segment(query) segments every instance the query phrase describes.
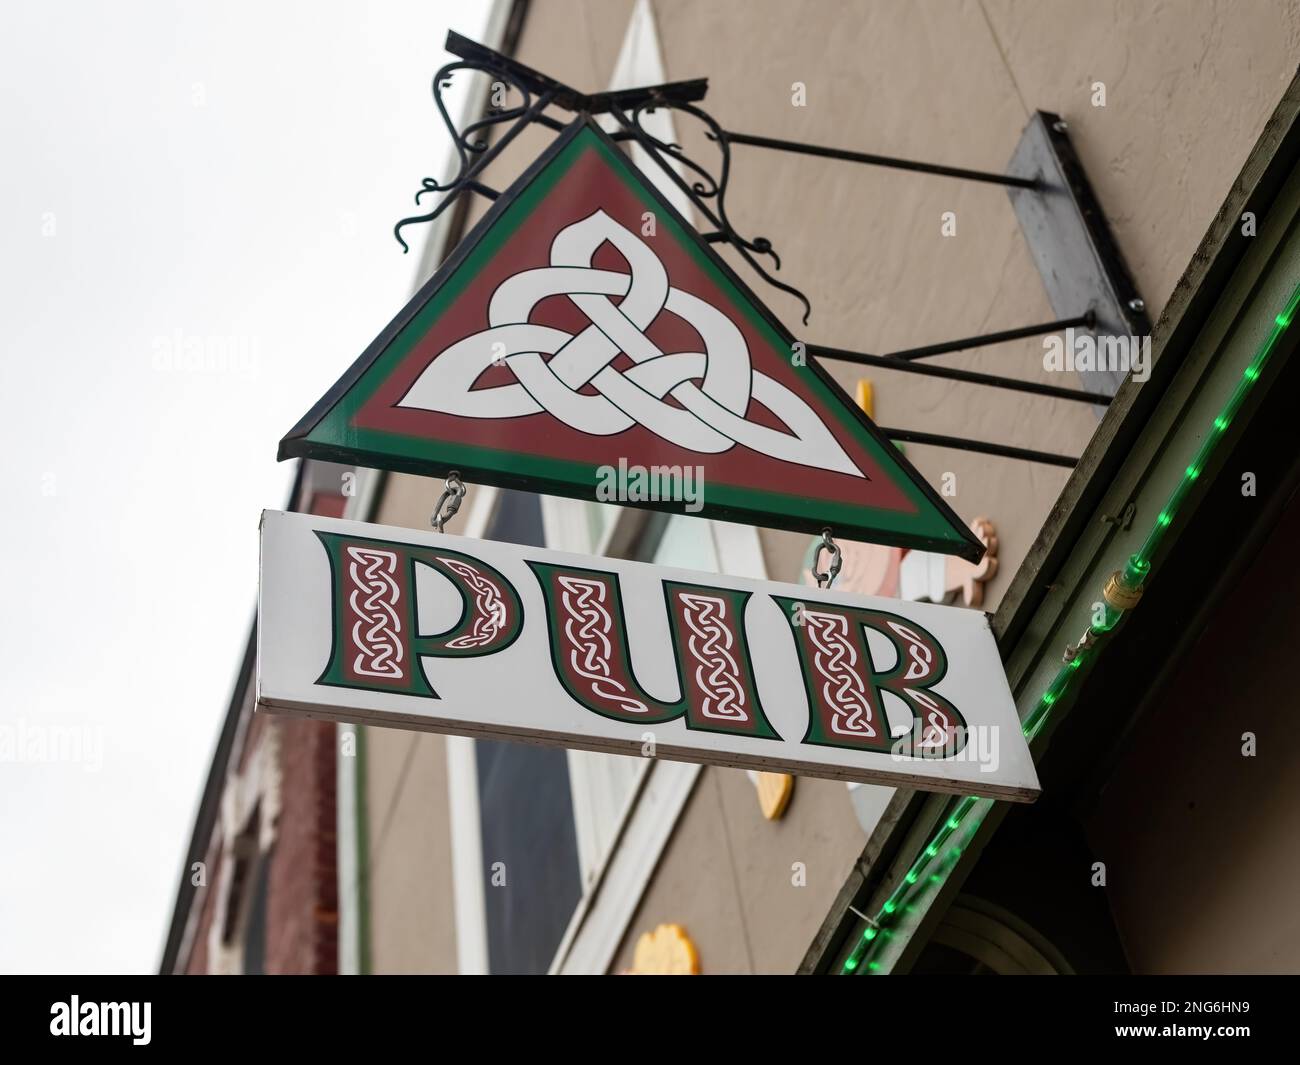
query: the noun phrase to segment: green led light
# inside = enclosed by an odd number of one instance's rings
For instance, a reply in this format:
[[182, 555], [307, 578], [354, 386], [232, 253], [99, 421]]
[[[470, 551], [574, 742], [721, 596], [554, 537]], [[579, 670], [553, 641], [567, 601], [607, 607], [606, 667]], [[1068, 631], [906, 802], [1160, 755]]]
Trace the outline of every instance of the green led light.
[[1221, 415], [1216, 417], [1213, 424], [1215, 429], [1221, 432], [1225, 430], [1229, 424], [1229, 420]]
[[959, 827], [959, 823], [960, 823], [956, 817], [951, 817], [947, 822], [947, 828], [954, 830]]
[[1194, 480], [1199, 476], [1200, 470], [1195, 466], [1193, 465], [1186, 468], [1186, 477], [1190, 480]]
[[917, 880], [917, 873], [913, 870], [908, 873], [905, 879], [905, 883], [910, 884], [914, 884]]
[[1057, 697], [1055, 693], [1048, 691], [1043, 694], [1042, 701], [1043, 705], [1050, 707], [1055, 702]]
[[844, 970], [851, 972], [857, 968], [858, 962], [856, 959], [850, 958], [844, 963]]
[[1281, 327], [1284, 328], [1288, 327], [1291, 319], [1284, 314], [1279, 314], [1275, 319], [1276, 324]]
[[1157, 519], [1158, 524], [1163, 527], [1168, 527], [1172, 521], [1171, 515], [1166, 511], [1162, 511], [1159, 515]]
[[892, 899], [887, 901], [882, 908], [884, 913], [891, 914], [895, 911], [896, 905]]
[[877, 971], [880, 967], [878, 962], [874, 962], [869, 963], [868, 968], [873, 971]]
[[863, 939], [868, 942], [876, 938], [878, 933], [876, 928], [870, 927], [863, 933]]
[[1081, 653], [1071, 661], [1069, 665], [1069, 669], [1079, 669], [1083, 660]]
[[1243, 376], [1248, 380], [1251, 381], [1258, 379], [1260, 372], [1258, 367], [1254, 365], [1250, 365], [1245, 371]]
[[937, 853], [937, 848], [932, 844], [926, 848], [925, 852], [925, 856], [930, 858], [934, 857]]

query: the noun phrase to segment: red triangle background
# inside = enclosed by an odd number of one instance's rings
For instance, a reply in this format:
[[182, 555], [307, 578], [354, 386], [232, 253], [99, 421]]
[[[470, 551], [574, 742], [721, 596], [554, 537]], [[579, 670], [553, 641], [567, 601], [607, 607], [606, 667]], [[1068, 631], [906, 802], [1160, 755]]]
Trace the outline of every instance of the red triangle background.
[[[594, 437], [575, 431], [546, 412], [508, 420], [492, 421], [395, 406], [431, 361], [454, 342], [488, 328], [487, 309], [493, 292], [504, 279], [525, 269], [549, 266], [550, 244], [558, 231], [600, 209], [634, 233], [641, 234], [645, 204], [592, 146], [587, 148], [462, 292], [356, 414], [354, 424], [370, 429], [596, 465], [626, 459], [630, 465], [703, 465], [705, 481], [911, 513], [917, 508], [837, 418], [827, 413], [822, 418], [865, 478], [782, 462], [738, 445], [723, 453], [705, 455], [683, 449], [638, 426], [612, 436]], [[660, 219], [656, 237], [643, 237], [666, 266], [671, 284], [722, 309], [745, 336], [754, 368], [779, 381], [815, 409], [823, 408], [806, 383], [812, 370], [792, 366], [790, 352], [776, 349], [691, 253], [678, 242], [667, 219]], [[665, 352], [704, 349], [694, 328], [665, 310], [645, 333]], [[574, 333], [586, 327], [589, 320], [564, 296], [549, 298], [534, 309], [531, 321]], [[608, 243], [597, 252], [595, 266], [622, 271], [629, 269], [621, 255]], [[491, 367], [480, 379], [480, 387], [515, 381], [508, 367]], [[780, 421], [755, 401], [746, 415], [752, 421], [782, 429]], [[614, 367], [630, 367], [628, 356], [619, 355]]]

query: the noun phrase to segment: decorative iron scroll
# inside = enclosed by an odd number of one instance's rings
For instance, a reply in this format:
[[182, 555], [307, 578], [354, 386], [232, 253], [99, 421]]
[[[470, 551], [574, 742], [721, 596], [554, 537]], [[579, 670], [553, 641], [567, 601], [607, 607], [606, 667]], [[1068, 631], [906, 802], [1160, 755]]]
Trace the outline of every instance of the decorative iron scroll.
[[[403, 218], [394, 226], [394, 235], [405, 251], [409, 251], [409, 246], [400, 233], [404, 226], [434, 221], [461, 191], [467, 189], [495, 199], [496, 192], [477, 180], [477, 176], [491, 159], [523, 128], [534, 120], [549, 100], [535, 101], [527, 86], [510, 72], [478, 61], [461, 60], [446, 65], [437, 72], [432, 83], [432, 94], [440, 117], [452, 140], [458, 163], [457, 173], [450, 180], [441, 183], [430, 177], [423, 178], [421, 189], [414, 195], [417, 206], [427, 193], [444, 194], [442, 200], [427, 214]], [[477, 71], [485, 73], [520, 95], [522, 103], [517, 106], [495, 110], [458, 131], [443, 100], [443, 92], [451, 86], [453, 75], [460, 71]], [[487, 138], [478, 139], [478, 134], [508, 122], [516, 123], [491, 149]]]
[[[770, 256], [774, 270], [781, 270], [781, 261], [769, 238], [758, 236], [745, 239], [733, 225], [726, 211], [726, 196], [730, 179], [731, 153], [728, 135], [718, 122], [700, 108], [686, 102], [648, 101], [631, 110], [630, 116], [619, 110], [614, 113], [620, 122], [691, 198], [692, 202], [717, 229], [703, 236], [713, 243], [724, 241], [737, 249], [756, 272], [770, 285], [793, 296], [804, 308], [802, 319], [806, 325], [811, 314], [811, 303], [800, 290], [771, 276], [754, 256]], [[697, 119], [707, 127], [705, 137], [719, 147], [719, 164], [717, 177], [687, 156], [679, 144], [661, 141], [644, 127], [642, 116], [660, 109], [680, 111]], [[666, 159], [679, 163], [696, 175], [695, 180], [685, 183]], [[709, 210], [704, 201], [712, 201], [716, 206], [716, 212]]]
[[[428, 213], [403, 218], [393, 227], [396, 240], [409, 252], [402, 230], [405, 226], [433, 221], [466, 190], [494, 200], [500, 194], [479, 180], [483, 170], [524, 128], [534, 123], [557, 132], [566, 125], [546, 111], [552, 107], [587, 116], [609, 115], [622, 127], [610, 135], [614, 140], [638, 143], [681, 191], [712, 229], [702, 235], [707, 242], [729, 244], [766, 283], [799, 301], [805, 326], [811, 315], [811, 302], [800, 289], [774, 276], [782, 261], [767, 236], [741, 234], [728, 213], [726, 199], [731, 177], [731, 151], [737, 145], [1005, 186], [1025, 195], [1049, 192], [1038, 177], [1009, 173], [1002, 174], [729, 131], [696, 104], [707, 93], [707, 80], [699, 79], [590, 94], [580, 92], [505, 55], [451, 32], [445, 48], [459, 58], [440, 69], [433, 81], [433, 96], [440, 118], [450, 134], [456, 155], [456, 174], [442, 182], [426, 176], [414, 200], [419, 205], [428, 193], [442, 197]], [[1110, 394], [916, 362], [928, 357], [1076, 327], [1095, 328], [1095, 308], [1083, 307], [1078, 314], [1052, 321], [881, 355], [808, 344], [806, 353], [825, 359], [875, 366], [1104, 407], [1110, 402]], [[999, 444], [901, 429], [884, 430], [890, 439], [953, 448], [1026, 461], [1068, 467], [1075, 465], [1074, 457]], [[661, 139], [647, 127], [643, 117], [661, 109], [681, 113], [703, 124], [705, 138], [718, 149], [717, 166], [712, 169], [687, 155], [680, 144]], [[482, 117], [458, 131], [442, 95], [460, 71], [480, 72], [494, 80], [493, 107]], [[518, 104], [500, 106], [501, 89], [518, 95]], [[486, 133], [506, 127], [490, 144]]]

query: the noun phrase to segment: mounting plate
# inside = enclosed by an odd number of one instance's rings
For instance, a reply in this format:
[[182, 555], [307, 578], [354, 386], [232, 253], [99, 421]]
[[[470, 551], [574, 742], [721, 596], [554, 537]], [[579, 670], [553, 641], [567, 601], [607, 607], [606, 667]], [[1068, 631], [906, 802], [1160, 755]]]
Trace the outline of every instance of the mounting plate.
[[[1091, 310], [1095, 316], [1094, 335], [1099, 339], [1108, 336], [1143, 337], [1150, 334], [1151, 322], [1060, 116], [1038, 110], [1028, 124], [1005, 172], [1010, 175], [1036, 178], [1041, 185], [1036, 189], [1009, 188], [1009, 197], [1057, 318], [1068, 318]], [[1123, 370], [1095, 369], [1078, 372], [1086, 388], [1114, 395], [1126, 374]], [[1095, 407], [1100, 418], [1106, 408]]]

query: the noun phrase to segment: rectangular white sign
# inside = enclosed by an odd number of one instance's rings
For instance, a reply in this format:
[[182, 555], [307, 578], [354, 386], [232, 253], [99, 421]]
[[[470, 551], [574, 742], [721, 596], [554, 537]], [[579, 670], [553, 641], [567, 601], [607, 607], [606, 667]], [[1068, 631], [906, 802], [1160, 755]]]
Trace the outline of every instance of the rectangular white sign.
[[274, 712], [1028, 801], [1039, 793], [1038, 782], [986, 617], [979, 611], [855, 595], [305, 515], [267, 511], [263, 516], [259, 620], [258, 705]]

